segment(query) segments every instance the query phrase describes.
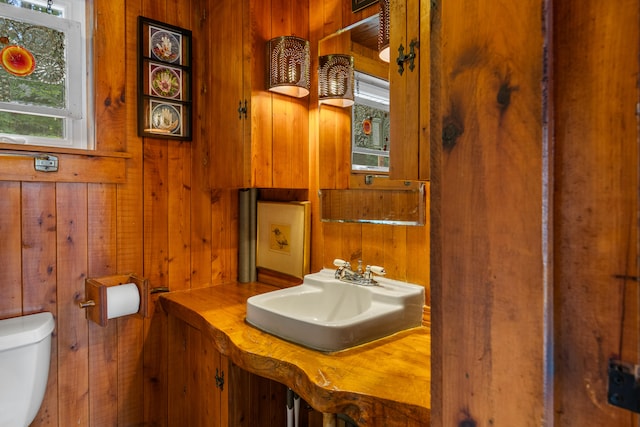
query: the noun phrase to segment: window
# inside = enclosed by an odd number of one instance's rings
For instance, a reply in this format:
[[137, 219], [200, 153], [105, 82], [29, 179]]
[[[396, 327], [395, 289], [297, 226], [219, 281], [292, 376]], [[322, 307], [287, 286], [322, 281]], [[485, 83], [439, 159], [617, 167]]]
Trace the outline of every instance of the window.
[[0, 0], [0, 142], [76, 148], [93, 148], [93, 132], [89, 131], [92, 126], [92, 113], [88, 100], [88, 89], [91, 85], [87, 37], [85, 0], [53, 0], [50, 11], [46, 0]]

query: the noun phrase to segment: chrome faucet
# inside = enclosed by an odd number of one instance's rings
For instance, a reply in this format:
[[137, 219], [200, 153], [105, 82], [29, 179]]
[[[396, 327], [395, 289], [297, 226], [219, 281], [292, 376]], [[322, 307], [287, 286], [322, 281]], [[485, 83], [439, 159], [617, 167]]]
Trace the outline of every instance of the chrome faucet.
[[333, 263], [338, 268], [335, 273], [335, 278], [344, 282], [356, 284], [364, 286], [375, 286], [379, 283], [374, 279], [374, 275], [382, 276], [386, 274], [386, 270], [382, 267], [378, 266], [373, 266], [367, 265], [363, 270], [362, 265], [362, 260], [358, 260], [358, 266], [356, 271], [352, 271], [350, 262], [339, 259], [335, 259]]

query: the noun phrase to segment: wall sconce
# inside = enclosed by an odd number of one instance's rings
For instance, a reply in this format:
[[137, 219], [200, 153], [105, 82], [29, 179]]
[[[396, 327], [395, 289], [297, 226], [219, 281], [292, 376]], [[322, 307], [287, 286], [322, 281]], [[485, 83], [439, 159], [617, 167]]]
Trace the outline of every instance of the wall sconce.
[[379, 8], [380, 6], [379, 16], [378, 49], [380, 59], [388, 63], [390, 62], [390, 44], [389, 39], [390, 21], [389, 0], [379, 0]]
[[319, 72], [318, 81], [319, 87], [318, 91], [319, 103], [342, 107], [348, 107], [354, 104], [354, 74], [353, 57], [349, 55], [337, 54], [320, 56], [319, 61]]
[[271, 39], [267, 43], [268, 81], [267, 86], [268, 90], [286, 95], [300, 98], [308, 95], [310, 86], [310, 46], [308, 41], [294, 36], [282, 36]]

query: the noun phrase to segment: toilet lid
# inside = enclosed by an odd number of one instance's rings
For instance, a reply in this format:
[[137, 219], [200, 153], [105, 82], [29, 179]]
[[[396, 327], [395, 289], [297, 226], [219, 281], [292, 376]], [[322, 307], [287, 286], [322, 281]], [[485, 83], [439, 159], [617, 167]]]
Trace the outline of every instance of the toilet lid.
[[39, 342], [52, 333], [55, 325], [53, 315], [49, 312], [45, 312], [35, 314], [0, 320], [0, 351], [4, 351], [10, 349]]

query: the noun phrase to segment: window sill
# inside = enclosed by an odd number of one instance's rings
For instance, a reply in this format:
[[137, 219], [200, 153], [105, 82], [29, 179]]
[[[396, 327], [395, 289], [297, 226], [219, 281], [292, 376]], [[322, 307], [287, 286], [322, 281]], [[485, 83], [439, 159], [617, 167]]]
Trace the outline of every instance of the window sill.
[[[68, 148], [0, 143], [0, 181], [29, 181], [62, 182], [109, 183], [121, 184], [126, 182], [126, 160], [132, 157], [131, 153], [75, 149]], [[34, 159], [39, 155], [52, 155], [58, 158], [58, 170], [54, 172], [44, 172], [35, 170]]]

